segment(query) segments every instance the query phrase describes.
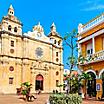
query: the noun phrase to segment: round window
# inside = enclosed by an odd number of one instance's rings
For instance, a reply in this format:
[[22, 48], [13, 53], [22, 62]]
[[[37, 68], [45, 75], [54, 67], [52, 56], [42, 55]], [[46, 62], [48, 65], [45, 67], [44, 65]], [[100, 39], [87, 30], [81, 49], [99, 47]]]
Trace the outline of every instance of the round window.
[[14, 53], [14, 49], [10, 49], [10, 53]]
[[43, 52], [42, 48], [38, 47], [37, 49], [36, 47], [35, 53], [38, 58], [43, 56]]
[[10, 71], [14, 71], [14, 67], [12, 66], [10, 66], [9, 69]]

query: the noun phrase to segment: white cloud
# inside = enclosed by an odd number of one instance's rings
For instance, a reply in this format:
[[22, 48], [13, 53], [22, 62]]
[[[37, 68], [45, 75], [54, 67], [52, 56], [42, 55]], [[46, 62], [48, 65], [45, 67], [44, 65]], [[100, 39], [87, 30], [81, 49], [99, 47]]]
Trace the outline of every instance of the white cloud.
[[84, 7], [80, 10], [85, 11], [91, 11], [104, 9], [104, 4], [100, 2], [102, 1], [101, 0], [97, 0], [93, 1], [94, 0], [89, 0], [84, 3], [83, 4], [82, 6]]
[[96, 5], [94, 5], [90, 7], [82, 9], [82, 11], [88, 11], [99, 10], [104, 9], [104, 5], [99, 4], [99, 5], [94, 6]]
[[92, 0], [88, 0], [88, 1], [83, 2], [78, 5], [81, 6], [87, 5], [93, 3], [93, 1]]
[[88, 0], [84, 3], [86, 4], [90, 4], [93, 3], [93, 0]]

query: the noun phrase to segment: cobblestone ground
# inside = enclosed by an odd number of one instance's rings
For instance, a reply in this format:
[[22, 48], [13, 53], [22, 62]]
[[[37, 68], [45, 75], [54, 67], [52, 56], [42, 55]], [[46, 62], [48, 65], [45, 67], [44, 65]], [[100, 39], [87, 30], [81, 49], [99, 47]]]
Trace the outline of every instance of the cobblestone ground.
[[104, 104], [104, 101], [91, 101], [93, 100], [89, 101], [91, 100], [87, 101], [89, 100], [84, 100], [82, 104]]
[[[48, 94], [42, 94], [38, 95], [33, 95], [37, 97], [37, 99], [36, 99], [32, 102], [27, 102], [22, 99], [19, 99], [23, 96], [11, 95], [0, 95], [0, 104], [45, 104], [49, 96]], [[93, 101], [91, 100], [87, 101], [89, 100], [84, 100], [82, 104], [104, 104], [104, 101]]]

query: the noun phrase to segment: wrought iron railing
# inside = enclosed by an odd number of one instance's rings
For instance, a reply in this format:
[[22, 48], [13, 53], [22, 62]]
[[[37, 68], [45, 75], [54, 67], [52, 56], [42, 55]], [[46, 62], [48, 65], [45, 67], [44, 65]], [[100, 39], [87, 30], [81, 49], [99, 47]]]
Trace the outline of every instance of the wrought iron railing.
[[79, 64], [86, 64], [95, 62], [102, 61], [104, 60], [104, 50], [102, 51], [96, 52], [95, 54], [91, 54], [86, 56], [87, 57], [82, 57], [79, 62]]

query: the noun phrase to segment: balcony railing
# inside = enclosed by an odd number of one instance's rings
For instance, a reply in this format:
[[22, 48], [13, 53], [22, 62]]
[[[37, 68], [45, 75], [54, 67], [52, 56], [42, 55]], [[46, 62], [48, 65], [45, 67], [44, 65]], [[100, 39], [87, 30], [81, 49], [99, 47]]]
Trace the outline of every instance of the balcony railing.
[[104, 50], [102, 51], [100, 51], [94, 54], [88, 55], [88, 56], [84, 58], [84, 56], [79, 62], [79, 64], [83, 64], [81, 65], [86, 64], [87, 64], [95, 62], [102, 61], [104, 60]]
[[83, 26], [81, 30], [81, 32], [83, 32], [93, 27], [94, 26], [98, 25], [99, 24], [103, 21], [104, 21], [104, 14], [101, 15], [90, 22], [84, 25]]

